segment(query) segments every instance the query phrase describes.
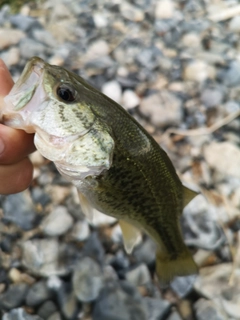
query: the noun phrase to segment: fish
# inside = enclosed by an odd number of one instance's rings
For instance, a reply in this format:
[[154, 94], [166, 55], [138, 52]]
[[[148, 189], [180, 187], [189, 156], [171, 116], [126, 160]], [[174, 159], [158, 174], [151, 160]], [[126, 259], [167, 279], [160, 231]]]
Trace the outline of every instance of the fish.
[[40, 58], [33, 56], [26, 65], [19, 79], [5, 98], [5, 103], [1, 111], [1, 121], [9, 127], [24, 130], [28, 133], [35, 133], [34, 138], [35, 146], [44, 157], [54, 162], [56, 167], [60, 173], [77, 187], [82, 210], [90, 222], [96, 212], [100, 212], [118, 219], [122, 231], [124, 247], [129, 255], [132, 251], [142, 231], [151, 237], [156, 244], [156, 273], [160, 282], [168, 283], [176, 276], [184, 276], [197, 273], [198, 269], [189, 250], [184, 242], [180, 225], [180, 217], [184, 207], [198, 194], [183, 185], [179, 178], [173, 165], [167, 154], [153, 138], [125, 109], [86, 82], [83, 78], [65, 68], [48, 64]]

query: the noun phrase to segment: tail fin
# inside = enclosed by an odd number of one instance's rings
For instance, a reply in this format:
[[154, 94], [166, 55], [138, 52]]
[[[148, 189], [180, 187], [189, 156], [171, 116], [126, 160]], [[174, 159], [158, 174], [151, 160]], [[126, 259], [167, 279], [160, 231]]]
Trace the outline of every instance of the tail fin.
[[157, 251], [156, 262], [156, 272], [158, 277], [161, 284], [167, 284], [176, 276], [184, 276], [192, 274], [196, 274], [198, 271], [197, 265], [195, 263], [190, 253], [187, 249], [182, 253], [175, 259], [170, 259], [170, 257], [159, 250]]

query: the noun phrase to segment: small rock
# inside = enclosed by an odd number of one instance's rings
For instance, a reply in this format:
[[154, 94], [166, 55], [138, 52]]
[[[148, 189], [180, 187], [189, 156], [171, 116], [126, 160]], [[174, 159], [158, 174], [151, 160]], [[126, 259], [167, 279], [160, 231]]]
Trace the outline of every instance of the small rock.
[[149, 70], [153, 70], [159, 66], [161, 62], [162, 54], [160, 50], [157, 47], [153, 46], [151, 47], [145, 48], [138, 53], [135, 58], [136, 62], [142, 66]]
[[38, 314], [41, 318], [46, 319], [52, 315], [53, 313], [57, 311], [57, 307], [53, 301], [49, 300], [45, 302], [40, 306], [40, 308], [38, 310]]
[[214, 79], [216, 75], [216, 72], [214, 67], [209, 65], [203, 61], [197, 60], [188, 64], [184, 69], [183, 76], [185, 81], [194, 81], [202, 83], [204, 81], [209, 78], [212, 79]]
[[230, 20], [229, 25], [229, 31], [234, 32], [240, 32], [240, 16], [238, 15], [234, 17]]
[[33, 273], [37, 275], [45, 276], [58, 275], [65, 275], [68, 271], [68, 265], [67, 267], [68, 260], [64, 257], [60, 257], [60, 246], [57, 239], [32, 239], [34, 240], [29, 240], [23, 243], [23, 258], [22, 256], [23, 265], [27, 268]]
[[133, 255], [136, 260], [140, 263], [141, 262], [145, 263], [148, 265], [150, 265], [154, 263], [155, 261], [156, 249], [156, 245], [151, 238], [147, 237], [145, 241], [140, 244], [142, 245], [140, 245], [134, 249]]
[[0, 308], [8, 310], [19, 307], [24, 303], [26, 295], [27, 295], [28, 287], [28, 285], [23, 283], [18, 283], [20, 284], [11, 284], [8, 288], [4, 293], [0, 294]]
[[2, 320], [45, 320], [37, 315], [33, 315], [27, 314], [23, 308], [16, 308], [18, 309], [13, 309], [9, 312], [4, 314]]
[[138, 286], [149, 283], [151, 280], [151, 276], [149, 271], [146, 265], [144, 264], [140, 264], [140, 265], [133, 269], [127, 272], [126, 275], [125, 274], [127, 280], [131, 283], [136, 286]]
[[138, 106], [140, 102], [140, 99], [134, 91], [130, 90], [125, 90], [123, 93], [122, 97], [122, 101], [123, 107], [127, 108], [125, 109], [130, 109], [134, 108]]
[[53, 47], [57, 46], [56, 40], [54, 38], [51, 33], [50, 34], [47, 30], [39, 29], [35, 29], [32, 31], [33, 37], [34, 39], [39, 42], [44, 44], [49, 47]]
[[226, 319], [225, 315], [221, 313], [221, 311], [217, 309], [215, 304], [208, 300], [201, 298], [194, 304], [194, 306], [196, 317], [197, 320], [204, 320], [208, 319], [215, 320], [222, 320]]
[[226, 86], [231, 87], [238, 86], [240, 83], [240, 62], [238, 61], [232, 61], [229, 65], [227, 69], [223, 69], [223, 70], [219, 75], [219, 77], [223, 82]]
[[44, 233], [45, 234], [51, 236], [59, 236], [65, 234], [73, 225], [73, 219], [64, 206], [59, 206], [55, 208], [54, 208], [52, 212], [45, 218], [43, 220], [41, 224], [41, 227]]
[[107, 16], [103, 15], [102, 13], [96, 12], [93, 16], [94, 23], [97, 29], [98, 28], [103, 28], [107, 27], [108, 23], [108, 19], [109, 20]]
[[144, 297], [144, 300], [147, 306], [148, 313], [147, 314], [147, 320], [160, 320], [165, 319], [166, 313], [167, 315], [171, 307], [171, 305], [167, 300], [151, 298], [149, 297]]
[[201, 40], [198, 34], [196, 33], [191, 32], [186, 34], [185, 34], [182, 39], [182, 44], [188, 48], [200, 48], [201, 44]]
[[78, 241], [83, 241], [87, 239], [90, 235], [90, 230], [88, 222], [85, 220], [81, 220], [83, 221], [77, 221], [74, 225], [74, 227], [72, 231], [71, 236]]
[[191, 275], [189, 276], [179, 277], [175, 277], [171, 283], [170, 285], [172, 290], [176, 293], [179, 298], [183, 298], [193, 290], [193, 286], [196, 279], [197, 275]]
[[123, 285], [121, 286], [116, 282], [108, 282], [104, 288], [101, 292], [101, 294], [97, 300], [94, 305], [92, 317], [93, 320], [130, 320], [135, 319], [140, 320], [144, 320], [148, 319], [146, 316], [146, 306], [143, 299], [140, 296], [134, 287], [128, 284], [124, 286], [127, 283], [120, 283]]
[[32, 17], [20, 14], [16, 14], [18, 15], [14, 15], [10, 16], [10, 21], [12, 25], [18, 29], [22, 30], [23, 31], [28, 31], [33, 28], [40, 27], [42, 27], [41, 26], [37, 19], [36, 19]]
[[11, 47], [9, 50], [1, 54], [1, 57], [2, 59], [8, 67], [10, 67], [17, 64], [19, 62], [20, 58], [20, 52], [18, 48], [16, 47]]
[[120, 6], [120, 9], [121, 13], [125, 19], [127, 19], [131, 21], [138, 22], [143, 21], [144, 17], [144, 12], [136, 7], [137, 6], [131, 5], [132, 4], [126, 2], [122, 2]]
[[86, 62], [98, 58], [102, 56], [106, 56], [108, 55], [110, 50], [109, 46], [107, 42], [103, 40], [98, 40], [94, 42], [89, 46], [89, 47], [84, 59]]
[[102, 287], [103, 286], [102, 279], [103, 276], [99, 266], [94, 260], [88, 257], [86, 257], [79, 261], [79, 263], [75, 267], [72, 282], [73, 280], [73, 285], [75, 294], [79, 301], [85, 302], [89, 302], [93, 301], [97, 298]]
[[[20, 48], [20, 54], [22, 58], [29, 59], [33, 57], [33, 56], [37, 56], [42, 58], [45, 59], [45, 55], [46, 49], [45, 45], [38, 42], [30, 38], [25, 38], [21, 40], [20, 43], [19, 50]], [[26, 49], [27, 47], [27, 51]]]
[[12, 195], [7, 196], [3, 202], [3, 206], [4, 218], [7, 222], [12, 222], [16, 224], [24, 230], [29, 230], [35, 227], [37, 222], [37, 215], [34, 209], [34, 206], [28, 190], [26, 190], [26, 191]]
[[173, 311], [169, 317], [168, 316], [166, 320], [183, 320], [180, 316], [178, 312], [174, 311]]
[[110, 98], [114, 100], [115, 102], [119, 103], [121, 102], [122, 92], [120, 84], [116, 81], [115, 80], [107, 82], [102, 86], [102, 87], [101, 91]]
[[56, 289], [55, 294], [57, 297], [59, 308], [66, 319], [71, 320], [76, 319], [78, 314], [80, 310], [80, 305], [77, 299], [73, 290], [72, 285], [71, 283], [62, 281], [61, 283], [61, 287], [57, 290]]
[[215, 107], [221, 104], [223, 100], [224, 96], [224, 90], [221, 88], [206, 88], [202, 91], [201, 96], [201, 100], [204, 105], [208, 108]]
[[96, 260], [101, 265], [105, 264], [104, 263], [105, 251], [101, 242], [98, 236], [97, 232], [93, 232], [88, 238], [83, 249], [83, 254]]
[[20, 30], [12, 29], [8, 29], [0, 28], [0, 50], [2, 50], [7, 48], [10, 46], [18, 44], [22, 38], [23, 39], [26, 36], [25, 33]]
[[226, 141], [227, 142], [213, 142], [208, 145], [204, 148], [204, 156], [208, 165], [218, 171], [224, 176], [228, 175], [240, 178], [240, 165], [239, 167], [240, 159], [240, 148], [235, 145], [231, 143]]
[[48, 290], [47, 284], [45, 280], [40, 280], [31, 286], [26, 297], [26, 304], [31, 307], [36, 307], [38, 306], [47, 300], [51, 298], [51, 294], [49, 288]]
[[58, 312], [54, 312], [51, 316], [46, 319], [48, 320], [62, 320], [61, 314]]
[[156, 94], [151, 95], [145, 98], [143, 98], [140, 104], [140, 110], [145, 116], [150, 117], [151, 122], [155, 125], [160, 127], [164, 126], [173, 125], [177, 126], [180, 125], [182, 118], [182, 101], [173, 94], [164, 90]]
[[174, 2], [170, 0], [160, 0], [162, 1], [158, 1], [156, 6], [155, 13], [155, 18], [158, 19], [169, 19], [173, 18], [174, 12]]

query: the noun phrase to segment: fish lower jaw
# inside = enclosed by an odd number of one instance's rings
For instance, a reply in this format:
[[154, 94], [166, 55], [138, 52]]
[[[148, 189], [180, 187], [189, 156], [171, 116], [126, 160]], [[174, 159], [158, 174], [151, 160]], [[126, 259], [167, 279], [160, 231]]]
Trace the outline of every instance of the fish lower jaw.
[[35, 133], [35, 129], [34, 126], [30, 125], [27, 125], [26, 123], [19, 114], [14, 113], [12, 114], [6, 114], [8, 115], [3, 114], [1, 118], [1, 120], [5, 125], [15, 129], [20, 129], [25, 131], [28, 133]]

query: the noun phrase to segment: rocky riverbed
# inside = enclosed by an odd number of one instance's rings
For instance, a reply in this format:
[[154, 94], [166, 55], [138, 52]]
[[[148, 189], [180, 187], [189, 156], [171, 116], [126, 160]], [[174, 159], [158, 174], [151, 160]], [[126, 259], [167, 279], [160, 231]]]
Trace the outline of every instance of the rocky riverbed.
[[144, 234], [131, 256], [124, 251], [120, 229], [116, 221], [106, 216], [97, 216], [92, 225], [88, 223], [81, 211], [76, 190], [60, 176], [53, 165], [36, 152], [31, 157], [34, 164], [34, 179], [29, 189], [19, 194], [0, 197], [0, 318], [4, 320], [155, 320], [229, 320], [240, 319], [240, 120], [240, 6], [238, 1], [176, 0], [111, 0], [50, 0], [32, 2], [21, 6], [18, 12], [13, 13], [8, 5], [0, 6], [0, 56], [8, 66], [14, 79], [18, 78], [28, 59], [36, 55], [50, 63], [66, 67], [80, 75], [107, 95], [124, 106], [146, 129], [169, 154], [182, 181], [202, 192], [185, 208], [181, 221], [184, 237], [199, 267], [199, 275], [177, 278], [166, 288], [161, 288], [154, 275], [155, 248], [153, 242]]

